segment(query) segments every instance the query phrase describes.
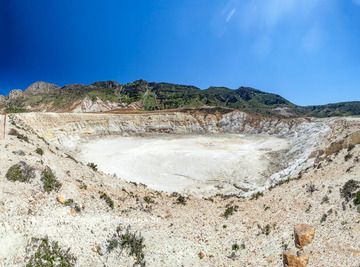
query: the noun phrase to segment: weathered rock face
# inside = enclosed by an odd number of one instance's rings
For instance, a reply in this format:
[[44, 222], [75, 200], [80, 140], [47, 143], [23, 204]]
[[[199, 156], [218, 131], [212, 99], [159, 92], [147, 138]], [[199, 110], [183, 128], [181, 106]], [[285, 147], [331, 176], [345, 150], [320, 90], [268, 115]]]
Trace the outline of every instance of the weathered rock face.
[[23, 97], [24, 93], [22, 90], [18, 89], [13, 89], [15, 90], [10, 91], [9, 95], [9, 99], [12, 100], [22, 97]]
[[307, 245], [308, 245], [313, 241], [315, 234], [315, 228], [309, 225], [305, 224], [297, 224], [299, 225], [295, 225], [294, 230], [295, 239], [295, 243], [296, 247], [301, 248], [302, 248]]
[[52, 90], [59, 89], [59, 86], [55, 85], [55, 84], [38, 81], [40, 82], [36, 82], [29, 86], [25, 91], [26, 93], [35, 95], [37, 94], [41, 94], [50, 92]]
[[86, 97], [86, 98], [82, 100], [80, 104], [72, 111], [75, 112], [85, 112], [83, 113], [90, 112], [104, 112], [112, 110], [116, 108], [118, 108], [118, 104], [107, 101], [105, 102], [98, 98], [97, 97], [94, 101], [92, 100], [88, 97]]
[[343, 139], [336, 141], [333, 142], [326, 148], [325, 153], [328, 156], [336, 153], [343, 149], [348, 149], [352, 147], [353, 146], [360, 144], [360, 131], [357, 131], [350, 134], [344, 139]]
[[305, 267], [308, 265], [309, 261], [309, 257], [306, 255], [295, 255], [291, 252], [289, 251], [287, 251], [283, 253], [283, 261], [284, 267]]

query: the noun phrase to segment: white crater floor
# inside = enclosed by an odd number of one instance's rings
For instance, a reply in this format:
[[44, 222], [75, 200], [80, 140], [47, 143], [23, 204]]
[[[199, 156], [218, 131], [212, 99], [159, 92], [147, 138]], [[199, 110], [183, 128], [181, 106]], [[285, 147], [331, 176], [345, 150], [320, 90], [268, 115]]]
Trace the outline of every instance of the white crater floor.
[[256, 185], [261, 186], [269, 175], [268, 170], [274, 160], [270, 153], [289, 148], [289, 144], [286, 139], [264, 136], [248, 136], [227, 134], [223, 135], [205, 136], [201, 135], [195, 136], [185, 136], [171, 135], [148, 137], [107, 137], [93, 140], [79, 144], [77, 157], [85, 163], [92, 162], [98, 165], [99, 170], [119, 177], [129, 181], [145, 184], [153, 189], [174, 192], [191, 193], [201, 195], [215, 194], [219, 189], [223, 193], [230, 193], [234, 188], [234, 184], [239, 188], [252, 188]]

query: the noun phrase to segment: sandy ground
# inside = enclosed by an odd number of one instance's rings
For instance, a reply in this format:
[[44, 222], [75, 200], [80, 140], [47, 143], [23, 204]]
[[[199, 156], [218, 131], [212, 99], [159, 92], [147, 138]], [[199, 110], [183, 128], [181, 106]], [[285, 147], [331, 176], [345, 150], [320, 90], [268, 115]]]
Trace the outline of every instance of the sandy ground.
[[269, 168], [270, 163], [267, 155], [271, 152], [282, 150], [288, 148], [288, 143], [286, 139], [266, 136], [248, 136], [231, 134], [208, 136], [203, 135], [193, 136], [185, 136], [171, 135], [147, 137], [119, 137], [96, 139], [80, 145], [77, 157], [85, 163], [92, 162], [96, 163], [101, 170], [109, 174], [113, 174], [126, 180], [145, 184], [154, 189], [169, 192], [181, 192], [205, 194], [223, 183], [234, 183], [246, 186], [246, 184], [257, 184], [261, 186], [264, 182], [264, 175]]

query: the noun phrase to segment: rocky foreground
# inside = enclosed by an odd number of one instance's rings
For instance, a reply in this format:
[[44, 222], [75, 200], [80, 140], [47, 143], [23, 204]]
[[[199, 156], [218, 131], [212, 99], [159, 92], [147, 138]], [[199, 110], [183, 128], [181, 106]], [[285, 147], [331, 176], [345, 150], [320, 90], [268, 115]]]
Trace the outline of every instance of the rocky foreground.
[[[105, 132], [118, 131], [120, 124], [111, 124], [104, 117], [96, 118], [104, 123], [102, 125], [93, 120], [94, 126], [82, 125], [83, 120], [65, 116], [21, 114], [8, 116], [3, 130], [4, 116], [0, 116], [0, 266], [37, 266], [52, 259], [63, 266], [273, 266], [359, 266], [360, 262], [360, 119], [326, 119], [318, 123], [327, 131], [314, 130], [321, 139], [311, 139], [316, 145], [304, 163], [308, 164], [296, 174], [269, 184], [262, 191], [245, 198], [234, 195], [217, 195], [205, 198], [154, 191], [143, 185], [127, 183], [120, 179], [97, 171], [96, 165], [79, 162], [68, 153], [64, 142]], [[304, 123], [297, 121], [260, 121], [248, 116], [246, 120], [240, 120], [240, 114], [227, 120], [241, 129], [254, 133], [262, 128], [280, 132], [285, 129], [303, 129], [294, 126]], [[135, 120], [134, 129], [156, 132], [160, 130], [149, 127], [141, 127], [145, 120]], [[171, 119], [167, 123], [175, 129], [186, 129], [190, 121], [182, 121], [182, 128]], [[147, 123], [152, 121], [159, 122], [160, 118], [147, 115]], [[169, 114], [169, 118], [178, 118], [179, 114]], [[261, 134], [272, 134], [265, 130]], [[72, 138], [65, 138], [73, 132]], [[214, 129], [220, 125], [214, 123]], [[2, 135], [5, 129], [5, 140]]]

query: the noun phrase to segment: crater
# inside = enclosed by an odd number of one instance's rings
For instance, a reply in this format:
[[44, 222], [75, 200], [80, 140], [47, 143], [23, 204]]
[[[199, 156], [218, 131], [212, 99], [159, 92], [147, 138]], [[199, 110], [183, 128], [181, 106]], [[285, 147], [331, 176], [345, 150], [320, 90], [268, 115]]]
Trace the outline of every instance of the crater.
[[169, 135], [134, 137], [109, 137], [83, 142], [77, 147], [78, 152], [75, 156], [83, 162], [94, 162], [101, 171], [112, 174], [129, 181], [145, 184], [151, 188], [169, 192], [176, 192], [206, 195], [217, 193], [233, 193], [241, 188], [255, 188], [263, 185], [274, 166], [279, 164], [280, 158], [275, 156], [288, 150], [289, 143], [288, 139], [266, 136], [251, 136], [235, 134], [219, 134], [217, 135]]

